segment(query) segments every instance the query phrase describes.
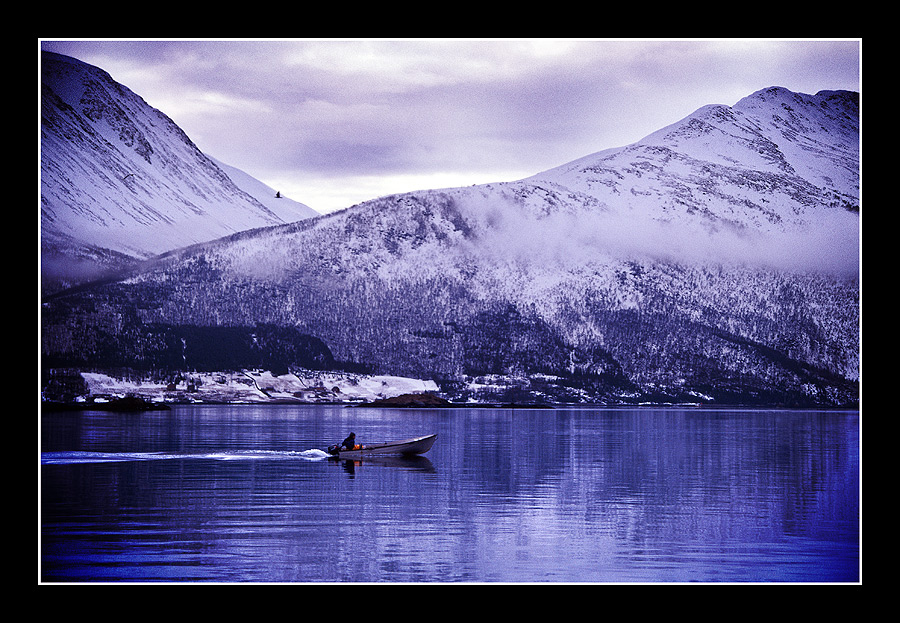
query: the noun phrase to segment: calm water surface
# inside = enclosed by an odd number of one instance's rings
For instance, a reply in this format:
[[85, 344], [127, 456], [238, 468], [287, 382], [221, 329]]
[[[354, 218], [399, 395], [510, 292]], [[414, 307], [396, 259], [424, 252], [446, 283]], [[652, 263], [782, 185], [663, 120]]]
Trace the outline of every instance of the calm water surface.
[[[183, 406], [164, 413], [122, 414], [91, 412], [43, 415], [40, 478], [40, 581], [57, 582], [860, 582], [860, 528], [859, 413], [851, 412], [675, 409], [437, 410], [393, 410], [312, 406]], [[317, 450], [342, 439], [352, 430], [363, 443], [438, 433], [433, 450], [416, 460], [333, 461]]]

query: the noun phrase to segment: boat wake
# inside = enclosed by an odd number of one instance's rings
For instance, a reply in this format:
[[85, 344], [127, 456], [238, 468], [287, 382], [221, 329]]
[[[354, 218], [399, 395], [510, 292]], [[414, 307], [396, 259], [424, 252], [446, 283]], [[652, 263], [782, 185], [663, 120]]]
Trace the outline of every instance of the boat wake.
[[141, 461], [199, 459], [214, 460], [253, 460], [266, 459], [270, 460], [289, 459], [300, 459], [310, 461], [318, 461], [330, 457], [327, 453], [318, 449], [310, 449], [302, 451], [224, 451], [197, 453], [167, 453], [163, 452], [135, 453], [116, 453], [81, 451], [45, 452], [41, 453], [41, 465], [48, 465]]

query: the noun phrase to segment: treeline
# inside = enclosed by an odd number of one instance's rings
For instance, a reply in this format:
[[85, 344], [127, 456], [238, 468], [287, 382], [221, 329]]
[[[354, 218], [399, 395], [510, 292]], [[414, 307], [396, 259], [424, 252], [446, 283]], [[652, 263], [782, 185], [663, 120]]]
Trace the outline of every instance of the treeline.
[[[101, 304], [94, 298], [90, 313], [79, 314], [77, 308], [67, 307], [71, 313], [62, 315], [59, 310], [46, 314], [43, 324], [43, 342], [42, 363], [44, 368], [116, 369], [190, 371], [200, 372], [259, 368], [282, 374], [293, 368], [317, 370], [330, 370], [341, 367], [325, 344], [318, 338], [304, 334], [293, 327], [259, 324], [248, 326], [204, 326], [200, 324], [182, 324], [144, 323], [133, 306], [124, 301], [108, 300]], [[356, 371], [363, 371], [360, 366], [351, 366]]]

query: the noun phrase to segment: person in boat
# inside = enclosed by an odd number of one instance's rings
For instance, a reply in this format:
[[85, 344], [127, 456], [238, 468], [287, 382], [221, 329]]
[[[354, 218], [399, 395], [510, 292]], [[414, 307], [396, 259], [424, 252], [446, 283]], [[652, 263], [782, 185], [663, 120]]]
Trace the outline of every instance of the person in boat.
[[349, 450], [353, 450], [356, 445], [356, 440], [355, 442], [356, 437], [354, 432], [350, 432], [349, 436], [342, 442], [341, 447]]

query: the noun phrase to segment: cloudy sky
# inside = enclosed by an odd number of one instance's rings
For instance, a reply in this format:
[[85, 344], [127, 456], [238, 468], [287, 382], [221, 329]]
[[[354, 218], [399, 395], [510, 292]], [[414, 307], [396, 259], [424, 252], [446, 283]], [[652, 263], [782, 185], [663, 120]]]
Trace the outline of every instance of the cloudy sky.
[[288, 196], [324, 213], [390, 193], [520, 179], [603, 149], [629, 144], [707, 104], [731, 104], [759, 89], [777, 85], [808, 94], [825, 89], [861, 90], [861, 40], [609, 40], [539, 39], [468, 40], [426, 39], [422, 40], [308, 40], [40, 41], [41, 48], [67, 54], [103, 69], [175, 121], [203, 152], [241, 169]]

